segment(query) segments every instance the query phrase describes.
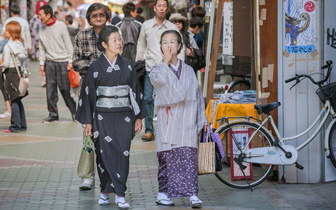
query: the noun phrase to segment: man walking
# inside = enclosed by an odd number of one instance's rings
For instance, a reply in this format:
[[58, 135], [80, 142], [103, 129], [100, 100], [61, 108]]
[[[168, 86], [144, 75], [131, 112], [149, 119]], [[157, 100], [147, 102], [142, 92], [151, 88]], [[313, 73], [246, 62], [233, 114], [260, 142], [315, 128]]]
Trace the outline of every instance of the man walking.
[[122, 21], [121, 21], [115, 26], [119, 27], [122, 33], [123, 43], [123, 49], [122, 56], [123, 56], [129, 59], [133, 62], [135, 62], [136, 55], [137, 45], [138, 40], [142, 24], [135, 19], [136, 15], [137, 15], [136, 11], [136, 7], [134, 3], [130, 2], [129, 2], [123, 5], [123, 11], [125, 15], [125, 16]]
[[48, 5], [45, 5], [39, 8], [39, 19], [43, 25], [39, 33], [40, 41], [39, 39], [40, 59], [40, 73], [42, 76], [46, 76], [46, 83], [47, 101], [49, 116], [41, 121], [44, 123], [58, 122], [59, 118], [57, 105], [58, 99], [57, 87], [59, 88], [66, 105], [70, 110], [73, 122], [75, 121], [76, 107], [76, 103], [70, 95], [70, 87], [68, 75], [68, 70], [72, 69], [72, 58], [73, 46], [70, 39], [69, 33], [66, 32], [67, 30], [65, 23], [56, 20], [53, 16], [52, 8]]
[[172, 23], [166, 19], [166, 14], [169, 9], [168, 4], [168, 0], [155, 0], [154, 11], [156, 15], [153, 19], [148, 20], [143, 23], [138, 41], [136, 61], [141, 60], [146, 60], [146, 72], [144, 82], [144, 94], [148, 115], [145, 119], [145, 128], [146, 126], [145, 134], [141, 138], [146, 141], [154, 140], [153, 114], [154, 110], [153, 87], [150, 81], [149, 76], [151, 69], [154, 65], [159, 63], [162, 59], [162, 54], [160, 48], [160, 38], [162, 33], [167, 30], [174, 30], [178, 31], [178, 28]]
[[[92, 27], [81, 31], [76, 35], [75, 39], [75, 43], [73, 57], [73, 66], [74, 70], [79, 72], [82, 78], [82, 85], [85, 84], [85, 78], [87, 71], [89, 67], [101, 54], [97, 46], [99, 36], [99, 32], [105, 27], [107, 22], [110, 18], [110, 10], [105, 5], [98, 3], [93, 3], [88, 9], [86, 14], [86, 18], [88, 22]], [[82, 178], [82, 182], [78, 189], [83, 190], [91, 190], [94, 186], [94, 171], [92, 171], [84, 177], [79, 177]], [[83, 131], [83, 142], [85, 142], [86, 137]]]

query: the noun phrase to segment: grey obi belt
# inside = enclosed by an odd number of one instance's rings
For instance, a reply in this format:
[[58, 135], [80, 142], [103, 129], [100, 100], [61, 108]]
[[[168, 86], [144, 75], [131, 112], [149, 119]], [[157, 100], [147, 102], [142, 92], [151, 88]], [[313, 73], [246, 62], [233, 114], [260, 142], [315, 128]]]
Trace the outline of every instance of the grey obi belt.
[[98, 107], [109, 108], [128, 107], [132, 107], [135, 113], [136, 116], [140, 111], [139, 107], [135, 99], [135, 95], [132, 90], [128, 85], [123, 85], [121, 86], [98, 86], [98, 87], [96, 91], [97, 97], [96, 106]]

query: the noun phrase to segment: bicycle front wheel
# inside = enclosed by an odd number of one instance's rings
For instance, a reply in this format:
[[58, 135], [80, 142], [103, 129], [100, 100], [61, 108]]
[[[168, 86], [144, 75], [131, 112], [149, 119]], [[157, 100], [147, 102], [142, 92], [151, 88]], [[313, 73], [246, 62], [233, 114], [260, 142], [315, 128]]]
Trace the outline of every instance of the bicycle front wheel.
[[335, 120], [334, 124], [333, 124], [329, 134], [328, 146], [329, 146], [330, 155], [329, 157], [331, 161], [335, 168], [336, 168], [336, 122]]
[[264, 181], [268, 176], [272, 172], [274, 165], [249, 163], [245, 161], [244, 154], [241, 153], [241, 149], [247, 143], [249, 138], [252, 137], [252, 139], [248, 146], [249, 148], [268, 147], [273, 145], [273, 140], [265, 130], [252, 122], [235, 122], [228, 125], [220, 129], [216, 130], [216, 133], [219, 133], [221, 137], [221, 141], [223, 148], [225, 152], [225, 157], [222, 162], [222, 167], [223, 169], [215, 174], [218, 179], [228, 186], [236, 188], [243, 189], [256, 186]]

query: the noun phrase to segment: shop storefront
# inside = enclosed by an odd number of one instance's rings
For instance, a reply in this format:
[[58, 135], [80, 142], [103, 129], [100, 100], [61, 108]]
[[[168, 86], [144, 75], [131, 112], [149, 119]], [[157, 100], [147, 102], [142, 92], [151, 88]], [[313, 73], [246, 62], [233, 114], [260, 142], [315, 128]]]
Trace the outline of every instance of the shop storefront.
[[[213, 34], [209, 33], [214, 41], [210, 43], [218, 48], [217, 56], [214, 56], [213, 48], [210, 52], [211, 56], [210, 66], [216, 65], [215, 72], [209, 83], [214, 90], [210, 92], [214, 94], [216, 90], [216, 84], [225, 84], [224, 76], [228, 71], [245, 70], [257, 76], [251, 78], [253, 90], [259, 89], [261, 103], [268, 103], [280, 100], [281, 105], [276, 112], [272, 113], [283, 137], [293, 136], [306, 130], [313, 123], [320, 112], [322, 105], [315, 92], [317, 87], [307, 80], [303, 81], [298, 85], [290, 89], [294, 83], [285, 83], [285, 80], [299, 74], [312, 74], [315, 79], [321, 79], [321, 67], [328, 59], [336, 61], [336, 25], [333, 9], [336, 5], [336, 1], [330, 0], [319, 1], [305, 0], [279, 0], [275, 1], [255, 0], [248, 1], [238, 0], [222, 0], [223, 8], [222, 18], [217, 19], [212, 29]], [[327, 157], [324, 150], [326, 125], [313, 141], [299, 152], [299, 158], [297, 162], [305, 168], [301, 170], [293, 166], [278, 166], [278, 182], [295, 183], [315, 183], [336, 180], [336, 170]], [[314, 130], [306, 135], [286, 143], [297, 146], [306, 141], [307, 137], [313, 133]], [[246, 57], [250, 64], [242, 62], [235, 63], [236, 58]], [[237, 26], [236, 21], [240, 18], [251, 26], [242, 27], [242, 22]], [[336, 82], [336, 69], [333, 70], [330, 82]], [[216, 27], [219, 23], [223, 25], [220, 30], [219, 36], [216, 36]], [[213, 78], [215, 85], [210, 84]], [[246, 45], [246, 40], [250, 40]]]

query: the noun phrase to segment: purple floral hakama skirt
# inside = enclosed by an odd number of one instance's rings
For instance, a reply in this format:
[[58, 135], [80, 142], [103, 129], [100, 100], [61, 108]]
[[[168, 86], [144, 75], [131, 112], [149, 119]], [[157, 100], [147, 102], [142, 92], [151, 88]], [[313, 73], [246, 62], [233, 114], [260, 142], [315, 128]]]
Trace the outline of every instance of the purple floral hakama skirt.
[[165, 192], [169, 198], [178, 197], [183, 197], [187, 196], [198, 195], [198, 177], [197, 154], [197, 148], [189, 147], [182, 147], [178, 148], [173, 148], [172, 150], [159, 152], [157, 154], [159, 165], [158, 170], [158, 174], [159, 192]]

